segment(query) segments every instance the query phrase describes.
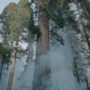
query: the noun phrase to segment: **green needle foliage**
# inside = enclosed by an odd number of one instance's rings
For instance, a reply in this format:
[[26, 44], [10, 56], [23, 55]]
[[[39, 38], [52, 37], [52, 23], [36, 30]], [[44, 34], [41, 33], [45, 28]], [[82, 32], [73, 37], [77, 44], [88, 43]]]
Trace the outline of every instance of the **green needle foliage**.
[[3, 46], [0, 42], [0, 54], [4, 55], [5, 54], [11, 54], [12, 49], [13, 48], [7, 45], [5, 45]]
[[[29, 4], [28, 0], [19, 0], [21, 1], [17, 4], [15, 3], [11, 3], [4, 9], [3, 14], [10, 16], [8, 18], [8, 22], [7, 22], [9, 27], [9, 31], [10, 33], [8, 35], [7, 40], [11, 42], [13, 42], [17, 44], [20, 40], [20, 37], [21, 39], [23, 32], [24, 34], [24, 30], [28, 27], [29, 20], [31, 16], [30, 17], [31, 9], [31, 8]], [[28, 30], [27, 31], [28, 33]]]

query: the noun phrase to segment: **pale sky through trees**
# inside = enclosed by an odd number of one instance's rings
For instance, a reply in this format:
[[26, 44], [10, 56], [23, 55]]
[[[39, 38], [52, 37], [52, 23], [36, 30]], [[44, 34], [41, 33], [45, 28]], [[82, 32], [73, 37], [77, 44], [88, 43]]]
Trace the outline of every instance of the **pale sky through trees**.
[[90, 0], [0, 0], [0, 90], [90, 90], [90, 17]]
[[[13, 2], [17, 3], [21, 0], [0, 0], [0, 15], [2, 13], [4, 9], [9, 3]], [[23, 48], [26, 49], [27, 45], [27, 43], [22, 43], [24, 44], [20, 43]], [[0, 42], [2, 42], [2, 37], [0, 33]]]
[[3, 10], [10, 2], [14, 2], [18, 3], [19, 0], [0, 0], [0, 14], [1, 14]]
[[[1, 14], [3, 10], [9, 3], [13, 2], [18, 3], [19, 0], [0, 0], [0, 14]], [[0, 43], [2, 41], [1, 38], [1, 34], [0, 37]]]

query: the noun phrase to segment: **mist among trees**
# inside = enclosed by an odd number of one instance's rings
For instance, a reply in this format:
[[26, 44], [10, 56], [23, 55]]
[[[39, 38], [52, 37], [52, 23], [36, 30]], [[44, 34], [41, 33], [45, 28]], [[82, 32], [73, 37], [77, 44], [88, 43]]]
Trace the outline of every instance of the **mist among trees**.
[[[11, 2], [5, 7], [3, 11], [0, 15], [0, 35], [1, 39], [0, 46], [0, 90], [90, 90], [90, 29], [90, 0], [19, 0], [19, 3]], [[3, 0], [3, 4], [5, 3]]]

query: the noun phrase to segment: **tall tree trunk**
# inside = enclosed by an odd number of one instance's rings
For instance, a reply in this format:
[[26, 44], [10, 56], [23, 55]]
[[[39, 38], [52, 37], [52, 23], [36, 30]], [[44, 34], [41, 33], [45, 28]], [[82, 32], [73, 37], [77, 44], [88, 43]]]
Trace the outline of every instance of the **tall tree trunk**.
[[[49, 48], [49, 25], [48, 18], [46, 13], [43, 9], [48, 6], [48, 2], [47, 1], [49, 0], [42, 1], [44, 0], [39, 0], [37, 1], [38, 5], [38, 10], [39, 8], [38, 17], [39, 15], [38, 22], [39, 28], [41, 33], [37, 38], [37, 46], [36, 57], [35, 70], [34, 79], [33, 86], [33, 90], [44, 90], [48, 87], [47, 86], [43, 81], [43, 77], [47, 77], [49, 81], [50, 77], [50, 71], [51, 73], [50, 66], [50, 60], [48, 56], [48, 55], [45, 54], [47, 54], [47, 52]], [[47, 55], [45, 56], [45, 57], [41, 59], [40, 57], [42, 57], [44, 55]], [[47, 67], [47, 63], [49, 63], [48, 65]]]
[[44, 8], [48, 6], [48, 0], [44, 1], [42, 0], [38, 0], [38, 4], [39, 12], [38, 14], [39, 18], [38, 23], [41, 34], [37, 37], [37, 56], [36, 54], [37, 57], [41, 55], [41, 54], [45, 54], [49, 47], [49, 24], [46, 12], [43, 10]]
[[16, 51], [15, 49], [14, 54], [12, 61], [10, 73], [9, 78], [7, 90], [11, 90], [12, 86], [13, 77], [14, 73], [15, 64], [16, 60]]
[[[10, 73], [9, 78], [7, 89], [7, 90], [11, 90], [12, 86], [13, 79], [14, 73], [15, 65], [17, 54], [17, 50], [15, 50], [14, 49], [14, 53], [12, 61]], [[17, 39], [15, 47], [17, 49], [18, 47], [19, 35], [19, 33], [17, 37], [16, 36]]]

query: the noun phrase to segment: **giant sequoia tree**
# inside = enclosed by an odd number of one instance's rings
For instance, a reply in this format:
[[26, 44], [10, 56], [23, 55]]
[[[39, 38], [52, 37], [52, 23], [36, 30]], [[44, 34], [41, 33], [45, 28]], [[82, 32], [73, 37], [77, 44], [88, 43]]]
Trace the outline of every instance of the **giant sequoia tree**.
[[[40, 64], [43, 60], [42, 61], [37, 58], [41, 56], [40, 55], [44, 54], [46, 53], [48, 48], [49, 48], [49, 24], [50, 26], [49, 20], [53, 20], [51, 21], [54, 22], [56, 26], [56, 28], [61, 28], [63, 29], [64, 27], [68, 27], [68, 29], [71, 29], [76, 32], [79, 33], [78, 26], [78, 25], [75, 20], [76, 18], [77, 17], [73, 16], [74, 11], [70, 11], [70, 5], [68, 4], [73, 3], [75, 3], [74, 0], [55, 0], [57, 1], [51, 0], [36, 0], [36, 3], [38, 7], [38, 26], [40, 30], [40, 34], [37, 38], [37, 53], [36, 66], [41, 66], [40, 65]], [[36, 68], [38, 67], [36, 67], [35, 73], [37, 73], [34, 75], [38, 77], [36, 78], [40, 78], [36, 80], [40, 81], [42, 78], [42, 74], [43, 72], [45, 76], [46, 75], [45, 72], [45, 71], [41, 71], [42, 73], [37, 75], [38, 71], [36, 70], [40, 70]], [[85, 35], [86, 41], [88, 45], [89, 46], [90, 46], [89, 43], [89, 38], [86, 32], [86, 28], [84, 28], [84, 30], [83, 30]], [[54, 38], [56, 36], [58, 36], [56, 32], [55, 30], [50, 32], [51, 35], [53, 32], [54, 36], [53, 34]], [[87, 1], [79, 0], [82, 4], [83, 5], [83, 4], [86, 5], [87, 3]], [[38, 87], [39, 87], [39, 90], [40, 90], [40, 88], [41, 84], [37, 85], [39, 86], [35, 85], [34, 87], [37, 87], [33, 89], [36, 89]], [[87, 7], [83, 6], [84, 9], [87, 8], [85, 9], [89, 9]], [[50, 73], [50, 70], [47, 71], [46, 69], [46, 71]], [[76, 73], [80, 72], [76, 70]], [[85, 3], [85, 4], [83, 3], [84, 1]], [[83, 21], [80, 22], [83, 23]], [[67, 31], [70, 32], [69, 30]], [[90, 10], [86, 10], [88, 11]], [[83, 27], [85, 27], [84, 25]], [[77, 7], [78, 9], [78, 6]], [[88, 16], [87, 17], [88, 19]], [[58, 38], [59, 40], [59, 37]], [[42, 67], [43, 69], [43, 66]]]
[[[49, 50], [49, 23], [47, 15], [48, 14], [44, 11], [45, 7], [48, 7], [48, 0], [43, 0], [45, 1], [41, 0], [39, 0], [37, 1], [38, 11], [38, 25], [40, 32], [40, 33], [37, 37], [37, 47], [36, 51], [37, 49], [36, 54], [36, 59], [35, 74], [33, 86], [33, 90], [39, 90], [43, 89], [44, 90], [44, 84], [41, 84], [42, 82], [41, 83], [43, 76], [42, 74], [47, 73], [47, 70], [43, 70], [45, 71], [41, 70], [38, 72], [37, 69], [39, 69], [40, 65], [41, 63], [42, 65], [43, 59], [42, 61], [38, 58], [41, 56], [45, 54], [46, 53], [47, 53], [48, 48]], [[43, 66], [42, 68], [44, 68]], [[49, 69], [48, 71], [50, 71]], [[38, 83], [37, 81], [38, 79]]]
[[[48, 51], [49, 47], [50, 42], [49, 44], [50, 37], [49, 32], [50, 31], [49, 26], [50, 25], [49, 20], [51, 20], [56, 23], [56, 26], [61, 27], [65, 27], [63, 26], [64, 24], [64, 19], [61, 13], [63, 13], [58, 9], [60, 9], [58, 5], [58, 1], [46, 0], [37, 0], [36, 3], [38, 8], [37, 12], [38, 10], [38, 25], [40, 32], [40, 33], [37, 37], [37, 43], [36, 56], [35, 71], [33, 86], [33, 90], [46, 90], [47, 86], [43, 81], [43, 77], [44, 79], [45, 77], [49, 79], [50, 79], [50, 72], [51, 74], [50, 65], [50, 57], [47, 56]], [[62, 8], [63, 8], [65, 2], [61, 1], [59, 5], [62, 5], [61, 9]], [[46, 56], [46, 60], [43, 58], [41, 58], [39, 57], [43, 57], [44, 54]], [[54, 31], [54, 35], [59, 36], [55, 33]], [[44, 62], [44, 66], [42, 66], [43, 64]], [[46, 65], [48, 62], [48, 66]], [[59, 40], [59, 37], [58, 38]]]
[[[87, 0], [30, 0], [32, 2], [30, 5], [29, 0], [21, 0], [20, 1], [18, 4], [14, 3], [10, 3], [4, 10], [1, 16], [0, 15], [2, 27], [2, 32], [1, 32], [4, 38], [3, 41], [3, 46], [9, 46], [11, 50], [12, 50], [14, 55], [13, 56], [11, 67], [10, 75], [9, 79], [8, 86], [7, 90], [11, 90], [14, 72], [15, 63], [18, 53], [18, 52], [21, 49], [19, 43], [21, 43], [23, 41], [29, 42], [28, 45], [28, 50], [30, 54], [30, 47], [34, 40], [34, 38], [36, 39], [37, 37], [36, 44], [36, 53], [35, 66], [34, 75], [33, 86], [32, 90], [46, 90], [50, 87], [51, 83], [50, 80], [51, 76], [49, 75], [53, 74], [54, 71], [56, 72], [56, 70], [57, 66], [53, 67], [56, 68], [53, 71], [50, 65], [50, 64], [54, 63], [57, 60], [53, 61], [51, 60], [49, 54], [50, 56], [52, 49], [51, 51], [50, 48], [58, 42], [60, 47], [60, 44], [66, 47], [63, 47], [68, 50], [67, 48], [68, 48], [67, 42], [70, 40], [71, 41], [70, 44], [72, 47], [73, 53], [76, 55], [73, 55], [73, 65], [75, 70], [73, 70], [78, 82], [85, 82], [83, 83], [87, 84], [87, 90], [89, 90], [89, 86], [88, 82], [89, 82], [86, 74], [86, 70], [87, 58], [90, 58], [90, 55], [87, 54], [85, 57], [85, 54], [89, 52], [90, 42], [90, 37], [89, 32], [90, 27], [89, 26], [90, 22], [89, 18], [90, 8], [89, 6], [90, 2]], [[65, 37], [64, 37], [59, 33], [59, 29], [60, 30], [64, 33]], [[62, 55], [58, 60], [62, 59]], [[74, 5], [75, 6], [75, 10], [73, 7]], [[73, 8], [73, 10], [71, 10], [72, 8]], [[4, 50], [3, 48], [2, 52]], [[64, 56], [65, 57], [69, 55]], [[67, 37], [68, 39], [65, 38]], [[63, 54], [62, 50], [61, 51]], [[85, 69], [84, 67], [85, 65]]]
[[37, 39], [38, 43], [37, 52], [38, 55], [37, 56], [40, 54], [46, 53], [46, 52], [49, 47], [49, 24], [47, 14], [43, 9], [47, 7], [48, 7], [48, 0], [42, 1], [43, 0], [38, 0], [37, 2], [39, 11], [38, 9], [38, 26], [40, 30], [40, 35], [37, 37], [38, 41]]

